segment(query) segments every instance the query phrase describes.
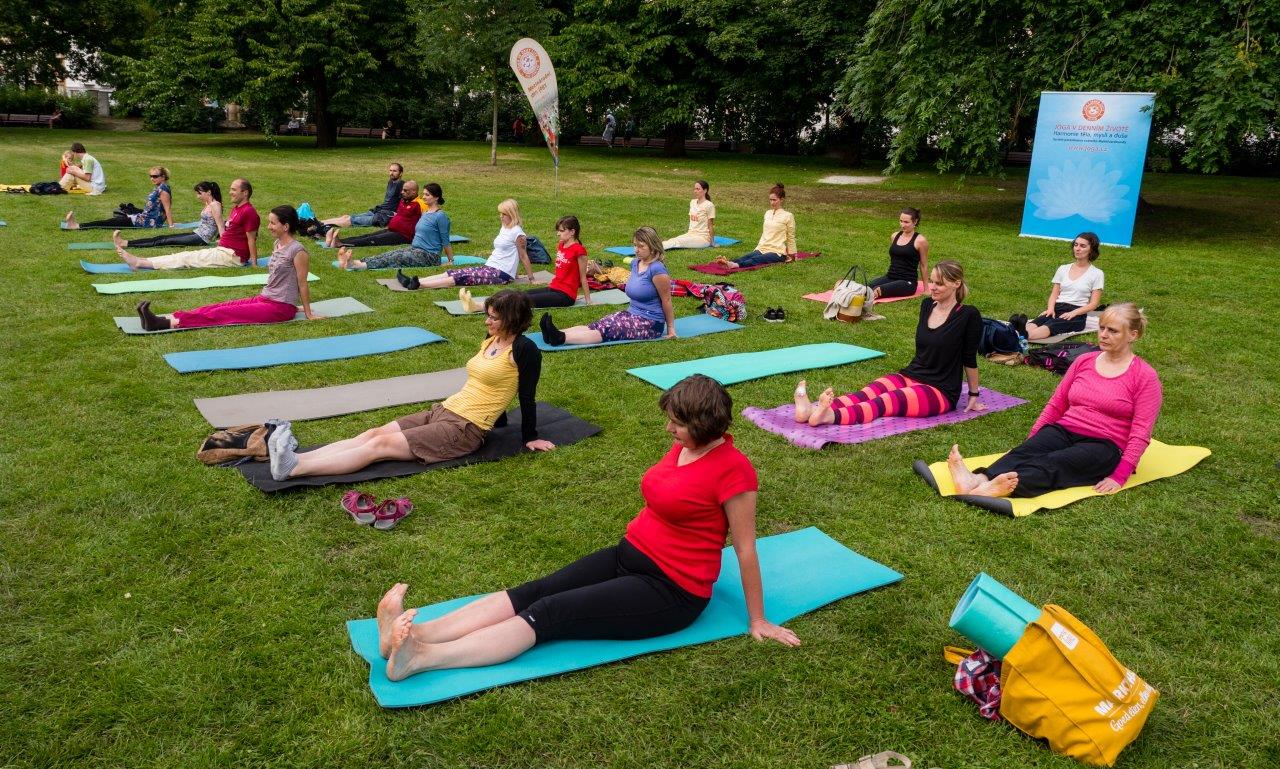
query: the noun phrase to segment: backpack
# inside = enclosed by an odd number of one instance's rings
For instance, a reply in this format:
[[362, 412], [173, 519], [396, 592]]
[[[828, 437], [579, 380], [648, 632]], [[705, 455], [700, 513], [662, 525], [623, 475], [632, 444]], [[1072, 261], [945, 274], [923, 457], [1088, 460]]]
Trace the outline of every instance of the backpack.
[[265, 461], [268, 457], [267, 441], [275, 425], [251, 424], [232, 427], [216, 431], [203, 441], [196, 457], [206, 465], [238, 464], [243, 461], [256, 460]]
[[531, 263], [538, 264], [549, 264], [552, 260], [550, 255], [543, 243], [535, 236], [526, 233], [526, 251]]
[[983, 317], [982, 321], [983, 325], [982, 332], [978, 347], [978, 354], [986, 356], [992, 354], [1021, 352], [1023, 348], [1022, 340], [1019, 334], [1006, 322]]
[[34, 183], [30, 185], [30, 193], [37, 195], [51, 195], [66, 194], [66, 192], [57, 181], [47, 181]]
[[1026, 364], [1044, 368], [1059, 375], [1064, 375], [1072, 363], [1083, 354], [1100, 351], [1100, 347], [1088, 343], [1065, 342], [1057, 344], [1042, 346], [1032, 350], [1026, 355]]
[[126, 217], [126, 218], [143, 213], [143, 211], [130, 202], [124, 202], [119, 204], [117, 209], [112, 213], [116, 215]]
[[695, 295], [703, 301], [702, 311], [711, 316], [731, 322], [738, 322], [746, 318], [747, 310], [745, 298], [743, 294], [731, 284], [721, 283], [716, 285], [702, 284], [694, 284], [697, 288]]

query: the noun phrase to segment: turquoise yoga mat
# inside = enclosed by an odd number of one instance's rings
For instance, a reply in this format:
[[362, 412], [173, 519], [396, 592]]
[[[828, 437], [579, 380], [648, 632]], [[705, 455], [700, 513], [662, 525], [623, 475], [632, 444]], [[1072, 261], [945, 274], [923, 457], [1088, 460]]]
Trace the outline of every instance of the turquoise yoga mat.
[[882, 352], [844, 343], [817, 343], [755, 352], [734, 354], [628, 369], [629, 373], [664, 390], [692, 374], [703, 374], [727, 385], [778, 374], [842, 365], [884, 356]]
[[[104, 264], [89, 262], [84, 260], [80, 260], [80, 266], [86, 272], [92, 274], [131, 274], [135, 272], [152, 272], [151, 268], [147, 268], [135, 271], [130, 269], [128, 265], [122, 262], [116, 262]], [[256, 263], [258, 267], [266, 267], [269, 261], [269, 257], [259, 257]]]
[[[565, 673], [646, 654], [743, 635], [749, 631], [738, 563], [731, 547], [722, 552], [722, 570], [707, 608], [692, 625], [675, 633], [654, 638], [628, 641], [555, 641], [536, 646], [515, 659], [502, 664], [476, 668], [424, 672], [396, 683], [385, 677], [385, 661], [380, 657], [376, 619], [351, 620], [346, 624], [354, 650], [371, 665], [369, 684], [380, 706], [391, 708], [430, 704], [521, 681]], [[765, 595], [766, 616], [780, 625], [839, 599], [901, 581], [902, 574], [850, 550], [815, 527], [756, 540]], [[419, 611], [416, 622], [439, 617], [479, 597], [471, 596], [426, 606]], [[789, 653], [779, 647], [778, 654]]]
[[[454, 243], [469, 242], [469, 237], [460, 235], [456, 235], [450, 234], [450, 243]], [[315, 242], [319, 247], [327, 249], [330, 248], [326, 243], [324, 238], [316, 238]], [[385, 248], [387, 247], [383, 246], [381, 247]]]
[[[321, 315], [325, 319], [341, 317], [347, 315], [367, 313], [374, 310], [351, 297], [342, 297], [312, 302], [311, 307], [314, 314]], [[268, 325], [251, 323], [226, 324], [222, 326], [202, 327], [179, 327], [156, 331], [143, 330], [140, 318], [136, 315], [115, 317], [114, 322], [121, 331], [130, 335], [146, 335], [198, 330], [204, 328], [218, 328], [230, 325]], [[297, 321], [305, 320], [305, 316], [300, 309], [292, 320]]]
[[[164, 278], [123, 281], [101, 284], [92, 284], [96, 291], [101, 294], [149, 293], [212, 288], [250, 286], [265, 286], [269, 276], [263, 272], [245, 275], [227, 276], [203, 276], [191, 278]], [[310, 283], [319, 279], [314, 274], [308, 273], [307, 279]]]
[[[172, 229], [194, 229], [199, 226], [199, 221], [187, 222], [175, 223], [172, 228], [167, 227], [157, 228], [129, 227], [116, 227], [117, 229], [142, 230], [153, 230], [162, 231]], [[61, 221], [59, 224], [61, 230], [73, 231], [99, 229], [112, 229], [109, 227], [82, 227], [72, 230], [67, 225], [67, 221]], [[113, 249], [114, 245], [110, 243], [105, 244]]]
[[[685, 338], [708, 334], [742, 329], [743, 326], [704, 314], [676, 318], [675, 324], [678, 338]], [[666, 336], [651, 340], [625, 340], [575, 345], [550, 346], [544, 341], [541, 332], [526, 334], [542, 351], [568, 351], [603, 346], [641, 342], [658, 341]]]
[[[602, 250], [612, 253], [624, 256], [634, 256], [635, 252], [634, 246], [614, 246], [605, 248]], [[714, 247], [721, 247], [739, 244], [739, 240], [731, 238], [716, 236], [714, 239]], [[693, 250], [701, 250], [699, 249], [690, 249]]]
[[[475, 265], [482, 265], [487, 261], [485, 258], [467, 255], [456, 255], [453, 260], [453, 264], [448, 267]], [[427, 268], [411, 267], [404, 267], [400, 268], [392, 267], [387, 268], [376, 268], [380, 270], [390, 270], [399, 269], [414, 270]], [[335, 260], [331, 263], [333, 268], [340, 268], [339, 262]]]
[[398, 327], [365, 333], [300, 340], [249, 347], [169, 353], [163, 357], [179, 373], [206, 371], [257, 368], [288, 364], [353, 358], [403, 350], [445, 340], [441, 336], [417, 327]]

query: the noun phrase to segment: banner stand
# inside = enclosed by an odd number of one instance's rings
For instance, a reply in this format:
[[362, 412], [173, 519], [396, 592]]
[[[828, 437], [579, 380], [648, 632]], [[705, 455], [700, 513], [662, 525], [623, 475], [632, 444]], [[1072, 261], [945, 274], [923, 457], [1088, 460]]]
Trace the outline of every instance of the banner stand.
[[559, 179], [559, 164], [558, 141], [559, 134], [558, 87], [555, 71], [549, 56], [543, 47], [531, 38], [522, 38], [513, 45], [509, 55], [509, 65], [517, 77], [535, 115], [539, 126], [553, 159], [555, 197], [558, 201]]

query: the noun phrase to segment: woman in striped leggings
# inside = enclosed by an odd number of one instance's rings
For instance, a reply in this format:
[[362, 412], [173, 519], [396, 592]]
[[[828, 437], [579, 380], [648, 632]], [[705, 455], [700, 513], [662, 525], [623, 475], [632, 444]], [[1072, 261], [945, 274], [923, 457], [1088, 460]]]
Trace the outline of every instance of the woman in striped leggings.
[[935, 416], [956, 409], [962, 396], [962, 380], [967, 380], [968, 391], [964, 411], [979, 411], [987, 408], [981, 403], [976, 355], [982, 329], [981, 313], [975, 308], [962, 303], [967, 292], [962, 267], [954, 261], [942, 261], [930, 272], [929, 297], [923, 300], [916, 332], [916, 354], [910, 364], [899, 372], [881, 377], [857, 392], [836, 397], [832, 388], [827, 388], [814, 405], [808, 397], [806, 382], [801, 380], [795, 390], [795, 420], [817, 426], [828, 424], [864, 424], [884, 416], [915, 417]]

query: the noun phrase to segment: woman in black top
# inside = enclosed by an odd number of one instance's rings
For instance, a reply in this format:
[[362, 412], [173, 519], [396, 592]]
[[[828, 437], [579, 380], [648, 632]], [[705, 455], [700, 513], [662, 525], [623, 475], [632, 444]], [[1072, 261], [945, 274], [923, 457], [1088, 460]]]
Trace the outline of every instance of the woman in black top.
[[825, 389], [816, 405], [810, 403], [804, 379], [800, 381], [795, 391], [795, 420], [815, 426], [826, 424], [863, 424], [884, 416], [927, 417], [951, 411], [959, 406], [962, 378], [967, 379], [968, 391], [964, 411], [981, 411], [987, 407], [980, 402], [977, 350], [982, 330], [982, 320], [978, 309], [962, 303], [967, 291], [961, 266], [953, 261], [943, 261], [936, 265], [930, 277], [930, 297], [923, 300], [916, 335], [916, 354], [910, 364], [898, 373], [881, 377], [858, 392], [835, 398], [833, 388]]
[[921, 214], [918, 209], [909, 207], [902, 210], [899, 217], [900, 230], [892, 236], [889, 250], [890, 262], [887, 274], [870, 281], [870, 285], [875, 291], [875, 298], [903, 297], [916, 295], [918, 278], [921, 285], [925, 283], [929, 274], [928, 261], [929, 242], [917, 230]]

